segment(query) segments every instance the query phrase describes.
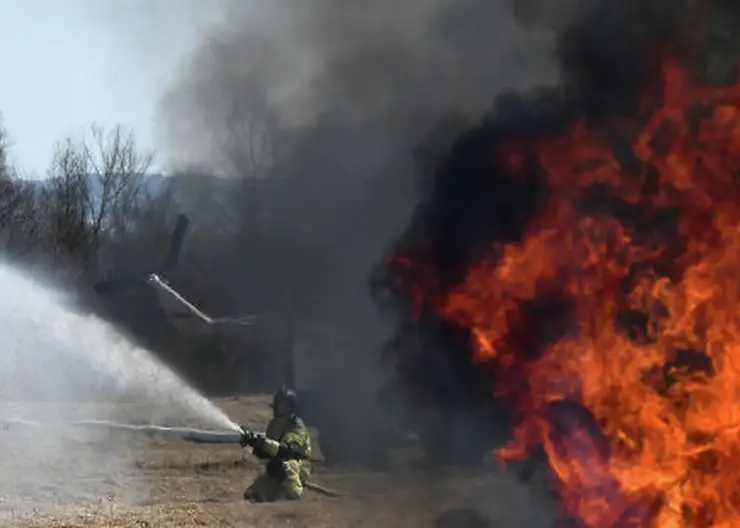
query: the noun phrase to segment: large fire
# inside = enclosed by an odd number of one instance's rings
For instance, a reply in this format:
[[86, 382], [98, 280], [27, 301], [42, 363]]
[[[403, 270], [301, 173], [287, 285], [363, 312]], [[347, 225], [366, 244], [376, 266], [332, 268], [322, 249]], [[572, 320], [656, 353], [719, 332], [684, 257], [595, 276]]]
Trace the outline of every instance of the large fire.
[[[507, 398], [516, 410], [515, 442], [497, 452], [503, 461], [525, 456], [537, 449], [544, 449], [565, 510], [587, 527], [634, 526], [671, 527], [695, 526], [740, 527], [740, 87], [711, 87], [693, 79], [675, 60], [663, 59], [660, 81], [646, 92], [640, 118], [595, 127], [577, 121], [564, 134], [546, 139], [513, 138], [491, 153], [491, 163], [504, 168], [508, 178], [522, 177], [536, 165], [548, 181], [549, 194], [520, 243], [493, 244], [489, 257], [470, 267], [463, 282], [440, 293], [417, 283], [417, 300], [432, 304], [441, 318], [471, 332], [474, 361], [484, 366], [495, 363], [497, 397]], [[523, 305], [554, 293], [564, 301], [562, 330], [534, 353], [526, 348], [521, 329]], [[631, 137], [631, 155], [615, 155], [606, 129]], [[626, 206], [592, 211], [587, 208], [595, 191]], [[653, 232], [630, 223], [629, 206], [639, 210], [655, 227]], [[671, 218], [674, 230], [661, 228], [662, 217]], [[525, 330], [534, 335], [552, 329], [532, 327]]]

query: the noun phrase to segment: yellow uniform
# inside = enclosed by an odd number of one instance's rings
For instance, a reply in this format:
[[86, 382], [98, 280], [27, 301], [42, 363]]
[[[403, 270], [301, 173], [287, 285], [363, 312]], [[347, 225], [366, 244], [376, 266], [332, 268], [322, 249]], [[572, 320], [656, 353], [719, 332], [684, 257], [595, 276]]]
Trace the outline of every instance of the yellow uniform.
[[282, 499], [296, 500], [302, 498], [304, 491], [304, 485], [311, 473], [311, 464], [312, 448], [309, 432], [303, 421], [295, 413], [287, 416], [275, 417], [269, 422], [264, 439], [257, 443], [253, 449], [254, 455], [263, 460], [268, 460], [266, 472], [257, 478], [245, 493], [245, 498], [259, 502], [270, 502]]

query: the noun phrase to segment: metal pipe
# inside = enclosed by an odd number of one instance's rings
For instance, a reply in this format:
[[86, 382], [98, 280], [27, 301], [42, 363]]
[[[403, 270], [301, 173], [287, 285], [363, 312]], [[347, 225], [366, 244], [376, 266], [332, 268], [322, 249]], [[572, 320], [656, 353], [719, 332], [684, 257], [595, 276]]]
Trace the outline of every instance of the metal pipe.
[[58, 429], [69, 428], [82, 428], [137, 433], [151, 436], [155, 435], [180, 438], [186, 441], [211, 444], [239, 444], [241, 433], [233, 431], [216, 431], [185, 427], [176, 427], [156, 425], [130, 425], [107, 421], [91, 420], [84, 421], [52, 422], [44, 423], [25, 420], [0, 418], [0, 429], [7, 431], [23, 428], [54, 428]]

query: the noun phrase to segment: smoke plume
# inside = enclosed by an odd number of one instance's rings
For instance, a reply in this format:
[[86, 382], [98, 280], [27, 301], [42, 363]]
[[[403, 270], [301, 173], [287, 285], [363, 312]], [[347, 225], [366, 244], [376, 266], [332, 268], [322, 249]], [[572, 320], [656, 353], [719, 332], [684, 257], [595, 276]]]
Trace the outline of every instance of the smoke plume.
[[[368, 292], [368, 279], [373, 268], [406, 223], [417, 199], [417, 162], [487, 110], [502, 90], [525, 90], [559, 83], [553, 56], [555, 30], [544, 22], [544, 4], [550, 19], [559, 23], [568, 18], [575, 4], [570, 1], [529, 3], [529, 12], [513, 11], [514, 1], [432, 0], [421, 2], [258, 1], [229, 2], [223, 20], [183, 64], [180, 74], [162, 100], [162, 118], [171, 156], [181, 164], [200, 166], [229, 178], [257, 179], [257, 198], [238, 193], [237, 209], [259, 220], [262, 236], [304, 249], [313, 259], [282, 261], [274, 251], [258, 252], [254, 241], [243, 262], [264, 261], [273, 282], [272, 291], [263, 295], [263, 306], [279, 295], [297, 320], [321, 319], [352, 339], [344, 352], [357, 370], [357, 361], [375, 362], [388, 333]], [[259, 296], [251, 285], [235, 286], [249, 265], [228, 259], [236, 278], [229, 282], [230, 291], [253, 300]], [[379, 375], [346, 376], [349, 390], [375, 396]], [[364, 380], [371, 390], [361, 391]]]
[[[229, 3], [224, 25], [217, 27], [190, 60], [184, 62], [182, 76], [163, 100], [165, 121], [175, 153], [194, 152], [197, 163], [223, 155], [225, 135], [232, 132], [227, 124], [235, 106], [252, 114], [271, 112], [282, 127], [313, 126], [320, 132], [324, 119], [366, 128], [370, 146], [378, 141], [372, 133], [380, 128], [393, 134], [385, 141], [397, 156], [408, 157], [403, 147], [416, 141], [436, 119], [450, 112], [463, 112], [472, 116], [489, 107], [497, 93], [504, 87], [520, 88], [555, 82], [555, 72], [550, 59], [551, 31], [526, 32], [517, 25], [509, 2], [432, 0], [405, 4], [385, 0], [369, 3], [348, 3], [329, 0], [302, 2], [255, 0]], [[370, 149], [364, 157], [354, 153], [353, 160], [358, 166], [382, 154]], [[399, 134], [406, 135], [406, 145], [397, 144]], [[567, 2], [557, 2], [565, 11]]]

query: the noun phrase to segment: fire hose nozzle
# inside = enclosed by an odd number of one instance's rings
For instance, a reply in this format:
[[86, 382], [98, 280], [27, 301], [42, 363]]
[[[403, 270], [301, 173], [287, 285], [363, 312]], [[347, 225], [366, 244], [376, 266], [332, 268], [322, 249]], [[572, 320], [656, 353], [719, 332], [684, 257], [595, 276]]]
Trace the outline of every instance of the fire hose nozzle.
[[246, 447], [250, 446], [254, 447], [262, 435], [246, 428], [246, 426], [240, 425], [241, 433], [240, 444], [242, 447]]

